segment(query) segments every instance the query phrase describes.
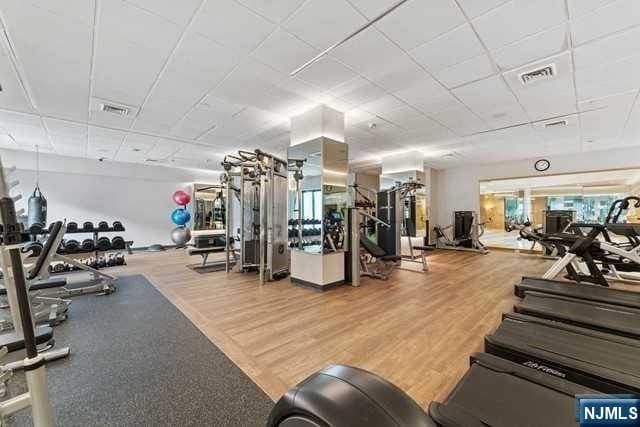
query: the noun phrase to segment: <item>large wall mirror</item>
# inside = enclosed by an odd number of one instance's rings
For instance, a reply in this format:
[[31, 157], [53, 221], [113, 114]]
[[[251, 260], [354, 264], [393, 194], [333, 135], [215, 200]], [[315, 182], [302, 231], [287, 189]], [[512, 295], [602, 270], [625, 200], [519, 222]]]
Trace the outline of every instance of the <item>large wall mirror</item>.
[[[484, 224], [485, 232], [482, 238], [483, 243], [488, 246], [517, 249], [526, 249], [541, 250], [524, 237], [529, 231], [550, 232], [562, 231], [563, 226], [572, 221], [596, 223], [605, 223], [610, 208], [615, 201], [624, 197], [640, 195], [640, 169], [616, 170], [508, 179], [486, 180], [480, 182], [480, 220]], [[632, 207], [619, 218], [619, 222], [640, 223], [640, 210]]]
[[224, 195], [224, 187], [218, 184], [210, 184], [194, 183], [193, 210], [193, 230], [197, 231], [206, 230], [224, 230], [226, 218], [226, 203]]

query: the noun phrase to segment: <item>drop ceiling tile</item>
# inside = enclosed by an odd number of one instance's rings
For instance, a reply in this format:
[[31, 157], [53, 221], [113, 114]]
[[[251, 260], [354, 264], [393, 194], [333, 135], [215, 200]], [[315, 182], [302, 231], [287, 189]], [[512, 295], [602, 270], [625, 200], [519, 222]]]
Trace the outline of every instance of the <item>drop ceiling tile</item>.
[[427, 72], [416, 63], [407, 55], [395, 59], [395, 61], [382, 63], [375, 69], [367, 71], [363, 75], [374, 83], [390, 92], [395, 92], [412, 86], [418, 83], [428, 77]]
[[543, 142], [557, 144], [570, 144], [579, 142], [580, 138], [580, 126], [578, 117], [574, 115], [574, 116], [565, 117], [566, 125], [546, 126], [546, 124], [557, 121], [558, 120], [547, 121], [534, 124], [534, 128]]
[[640, 24], [640, 2], [633, 0], [618, 0], [581, 16], [571, 22], [571, 27], [573, 38], [574, 46], [580, 45], [594, 39], [635, 25]]
[[173, 140], [167, 139], [162, 139], [156, 143], [156, 144], [147, 154], [148, 158], [155, 159], [165, 159], [169, 157], [179, 150], [184, 144]]
[[398, 2], [398, 0], [349, 0], [352, 5], [369, 19], [372, 19], [378, 16], [388, 10]]
[[402, 47], [406, 50], [411, 50], [464, 23], [465, 18], [453, 0], [433, 0], [429, 1], [413, 0], [400, 7], [377, 23], [376, 26]]
[[[78, 22], [91, 27], [93, 23], [95, 0], [31, 0], [30, 3], [55, 14], [68, 20]], [[22, 1], [11, 0], [9, 1], [5, 0], [3, 3], [3, 9], [7, 3], [18, 3]]]
[[533, 2], [526, 0], [512, 0], [471, 21], [480, 37], [489, 49], [494, 50], [521, 39], [558, 25], [566, 20], [565, 2], [561, 0], [540, 0]]
[[525, 38], [494, 51], [491, 53], [497, 65], [503, 70], [507, 70], [527, 64], [540, 59], [560, 53], [568, 48], [567, 35], [567, 27], [563, 24], [548, 30]]
[[387, 95], [383, 97], [360, 106], [361, 109], [376, 115], [380, 115], [406, 106], [406, 104], [397, 98], [391, 95]]
[[458, 0], [459, 4], [470, 19], [477, 17], [511, 0]]
[[360, 108], [357, 108], [352, 110], [347, 111], [344, 116], [346, 128], [358, 129], [358, 132], [362, 132], [361, 128], [356, 128], [352, 126], [358, 124], [366, 122], [370, 123], [376, 119], [375, 115], [364, 110]]
[[356, 77], [355, 73], [340, 63], [328, 57], [323, 57], [297, 74], [296, 77], [302, 80], [317, 86], [325, 90], [329, 90]]
[[[126, 1], [135, 5], [142, 9], [149, 11], [162, 17], [182, 27], [184, 27], [190, 20], [200, 4], [202, 0], [181, 0], [177, 2], [174, 0], [126, 0]], [[83, 0], [75, 0], [79, 2]]]
[[96, 51], [94, 75], [94, 96], [120, 103], [136, 106], [140, 106], [160, 72], [167, 58], [163, 53], [134, 44], [125, 39], [105, 35], [98, 38], [98, 47]]
[[590, 68], [597, 67], [605, 63], [619, 60], [634, 55], [639, 54], [638, 47], [638, 43], [640, 39], [640, 26], [632, 29], [597, 40], [574, 49], [574, 63], [576, 68]]
[[625, 144], [636, 145], [640, 145], [640, 102], [636, 99], [633, 109], [632, 109], [625, 129], [624, 129], [622, 137]]
[[260, 63], [252, 59], [247, 59], [240, 65], [221, 83], [217, 87], [212, 93], [218, 97], [223, 98], [229, 102], [244, 105], [252, 105], [263, 96], [266, 96], [272, 89], [280, 84], [287, 79], [287, 75], [277, 71], [266, 65]]
[[383, 89], [376, 85], [361, 77], [356, 77], [356, 78], [336, 87], [330, 91], [330, 94], [357, 106], [381, 97], [387, 94]]
[[48, 131], [51, 135], [55, 135], [64, 137], [65, 136], [77, 138], [86, 138], [88, 134], [88, 125], [83, 125], [68, 121], [54, 119], [44, 117], [43, 121]]
[[197, 32], [225, 46], [234, 48], [241, 52], [247, 53], [252, 50], [274, 30], [275, 25], [244, 6], [232, 0], [218, 0], [214, 1], [208, 1], [194, 22], [192, 28]]
[[364, 130], [365, 130], [372, 134], [374, 139], [384, 139], [397, 138], [407, 133], [407, 130], [396, 125], [392, 123], [387, 122], [379, 119], [374, 122], [376, 127], [371, 127], [367, 124], [361, 124], [357, 126]]
[[175, 46], [181, 34], [181, 27], [155, 14], [124, 1], [101, 1], [100, 20], [98, 28], [98, 38], [114, 33], [123, 38], [130, 40], [138, 45], [161, 52], [168, 55]]
[[484, 54], [484, 49], [469, 24], [465, 24], [438, 37], [422, 45], [411, 51], [412, 56], [420, 63], [433, 73], [437, 72], [471, 58]]
[[318, 49], [323, 50], [346, 37], [346, 36], [367, 22], [346, 0], [310, 0], [294, 13], [283, 25], [287, 30]]
[[462, 136], [484, 131], [490, 128], [488, 125], [474, 114], [466, 106], [459, 104], [451, 108], [431, 113], [430, 116], [453, 131]]
[[394, 95], [411, 105], [430, 115], [430, 112], [448, 108], [459, 103], [453, 95], [433, 78], [429, 77], [414, 85], [394, 93]]
[[167, 69], [169, 71], [178, 71], [189, 77], [212, 82], [218, 82], [232, 70], [240, 61], [241, 57], [231, 49], [209, 39], [193, 31], [189, 31], [185, 36], [182, 42], [169, 63]]
[[410, 131], [417, 130], [421, 130], [437, 128], [439, 124], [426, 116], [418, 110], [409, 106], [405, 106], [398, 109], [383, 113], [380, 116], [384, 119]]
[[482, 54], [479, 56], [475, 57], [435, 73], [435, 77], [443, 83], [447, 88], [452, 88], [477, 80], [482, 79], [491, 75], [495, 72], [493, 65], [487, 54]]
[[238, 0], [243, 4], [265, 17], [275, 22], [281, 22], [296, 10], [299, 6], [303, 4], [304, 0]]
[[466, 105], [474, 112], [494, 127], [499, 127], [506, 126], [528, 121], [524, 112], [511, 92], [507, 87], [500, 76], [495, 76], [453, 89], [454, 94]]
[[0, 95], [0, 108], [5, 108], [13, 110], [28, 112], [33, 112], [30, 102], [25, 93], [6, 53], [4, 42], [0, 50], [0, 74], [2, 77], [1, 88], [2, 86], [2, 91]]
[[599, 66], [586, 69], [584, 68], [576, 69], [575, 74], [575, 78], [578, 98], [580, 101], [589, 99], [603, 97], [640, 88], [640, 81], [637, 77], [640, 73], [640, 55], [628, 57], [621, 60], [602, 64]]
[[288, 74], [317, 55], [319, 51], [282, 29], [278, 29], [267, 38], [252, 54], [254, 58], [279, 70]]
[[[576, 100], [571, 63], [571, 55], [568, 51], [555, 57], [546, 59], [538, 63], [531, 64], [524, 68], [514, 70], [504, 74], [504, 77], [521, 104], [533, 120], [539, 120], [574, 113], [576, 109]], [[540, 67], [553, 62], [556, 66], [556, 77], [549, 80], [532, 83], [524, 86], [520, 81], [519, 74], [528, 69]]]
[[377, 70], [380, 65], [381, 61], [388, 63], [396, 62], [396, 58], [401, 58], [406, 54], [381, 33], [373, 27], [370, 27], [343, 44], [330, 53], [331, 55], [360, 73], [365, 73], [373, 70]]
[[584, 14], [592, 11], [608, 4], [616, 0], [567, 0], [570, 19], [574, 19]]

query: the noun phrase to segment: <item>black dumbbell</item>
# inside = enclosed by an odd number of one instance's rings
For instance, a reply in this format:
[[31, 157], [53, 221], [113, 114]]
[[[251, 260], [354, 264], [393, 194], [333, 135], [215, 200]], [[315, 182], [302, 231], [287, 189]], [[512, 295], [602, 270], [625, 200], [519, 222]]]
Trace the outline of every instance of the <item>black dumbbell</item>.
[[91, 221], [87, 221], [83, 223], [83, 231], [92, 231], [94, 230], [94, 226], [92, 222]]
[[116, 265], [116, 262], [114, 254], [110, 255], [106, 262], [106, 263], [108, 267], [112, 267]]
[[98, 224], [98, 229], [101, 231], [105, 231], [109, 230], [109, 226], [107, 222], [105, 221], [100, 221]]
[[80, 247], [80, 245], [78, 241], [73, 239], [69, 239], [71, 240], [64, 241], [63, 248], [64, 251], [68, 253], [74, 253], [78, 251]]
[[28, 257], [36, 257], [40, 256], [41, 253], [43, 248], [43, 244], [39, 242], [30, 242], [23, 247], [21, 251], [24, 253], [29, 253]]
[[105, 268], [107, 266], [107, 262], [105, 257], [100, 257], [98, 261], [98, 268]]
[[115, 261], [116, 265], [126, 265], [125, 258], [124, 254], [118, 253], [115, 257]]
[[118, 250], [124, 250], [126, 247], [126, 243], [123, 237], [121, 236], [116, 236], [112, 238], [111, 244], [113, 249]]
[[111, 242], [109, 238], [107, 237], [101, 237], [97, 240], [96, 245], [96, 249], [100, 251], [107, 251], [111, 249]]
[[49, 226], [48, 229], [49, 233], [50, 232], [53, 230], [55, 223], [52, 222]]
[[65, 267], [64, 263], [58, 263], [53, 267], [53, 271], [56, 273], [61, 273], [65, 271]]
[[113, 223], [113, 227], [114, 231], [125, 231], [125, 229], [123, 225], [120, 221], [114, 221]]
[[38, 223], [35, 223], [29, 227], [29, 234], [33, 235], [37, 235], [44, 234], [44, 227], [42, 224]]
[[81, 246], [81, 250], [85, 252], [91, 252], [95, 250], [95, 244], [93, 239], [86, 239], [82, 241]]
[[78, 231], [78, 224], [75, 222], [71, 222], [67, 223], [66, 231], [69, 232], [74, 232]]

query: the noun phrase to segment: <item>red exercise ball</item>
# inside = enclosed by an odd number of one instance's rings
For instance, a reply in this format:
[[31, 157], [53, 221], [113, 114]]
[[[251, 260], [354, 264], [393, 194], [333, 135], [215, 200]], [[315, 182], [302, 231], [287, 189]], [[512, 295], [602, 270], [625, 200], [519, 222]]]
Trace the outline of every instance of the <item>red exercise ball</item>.
[[191, 198], [191, 196], [187, 193], [181, 190], [179, 190], [174, 193], [172, 197], [174, 202], [177, 204], [181, 206], [185, 206], [190, 202]]

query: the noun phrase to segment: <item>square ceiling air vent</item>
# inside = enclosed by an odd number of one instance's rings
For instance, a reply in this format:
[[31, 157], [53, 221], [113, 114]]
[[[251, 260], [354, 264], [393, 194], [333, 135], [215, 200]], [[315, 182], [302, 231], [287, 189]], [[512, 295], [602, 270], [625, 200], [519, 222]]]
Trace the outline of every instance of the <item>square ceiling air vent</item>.
[[111, 104], [104, 103], [100, 104], [100, 110], [105, 112], [122, 116], [128, 116], [130, 113], [130, 109], [126, 107], [122, 106], [115, 105]]
[[549, 64], [542, 67], [520, 73], [518, 75], [520, 82], [524, 85], [529, 85], [541, 81], [545, 81], [550, 79], [556, 76], [556, 68], [555, 64]]

